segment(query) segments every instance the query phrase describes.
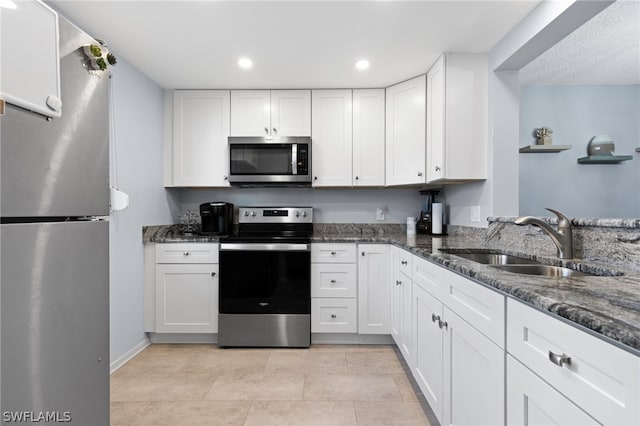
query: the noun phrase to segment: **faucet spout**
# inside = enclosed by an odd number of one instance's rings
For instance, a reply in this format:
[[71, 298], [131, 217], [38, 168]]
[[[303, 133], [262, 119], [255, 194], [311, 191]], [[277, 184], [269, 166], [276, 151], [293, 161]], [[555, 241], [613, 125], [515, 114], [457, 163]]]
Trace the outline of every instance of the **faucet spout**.
[[550, 224], [532, 216], [519, 217], [514, 223], [517, 225], [532, 225], [541, 228], [552, 240], [557, 247], [558, 257], [564, 259], [569, 259], [573, 258], [573, 243], [571, 223], [569, 219], [562, 213], [554, 209], [546, 208], [546, 210], [550, 211], [556, 215], [558, 219], [557, 232]]

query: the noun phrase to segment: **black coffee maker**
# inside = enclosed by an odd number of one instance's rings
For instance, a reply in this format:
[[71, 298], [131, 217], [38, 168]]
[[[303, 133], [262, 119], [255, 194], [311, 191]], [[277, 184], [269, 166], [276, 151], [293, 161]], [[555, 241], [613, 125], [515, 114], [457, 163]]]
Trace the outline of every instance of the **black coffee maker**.
[[234, 204], [225, 202], [208, 202], [200, 205], [201, 227], [200, 233], [203, 235], [222, 236], [231, 234], [233, 230], [233, 226]]

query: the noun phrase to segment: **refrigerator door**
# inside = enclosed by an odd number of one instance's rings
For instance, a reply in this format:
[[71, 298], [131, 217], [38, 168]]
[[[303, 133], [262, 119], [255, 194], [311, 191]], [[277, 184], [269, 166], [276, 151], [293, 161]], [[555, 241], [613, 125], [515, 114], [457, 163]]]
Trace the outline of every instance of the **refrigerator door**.
[[96, 42], [64, 19], [59, 18], [61, 64], [61, 89], [64, 106], [61, 117], [49, 121], [43, 116], [22, 110], [12, 105], [7, 105], [5, 115], [0, 118], [1, 156], [0, 168], [2, 201], [0, 213], [2, 217], [58, 216], [103, 216], [109, 214], [108, 154], [109, 146], [108, 84], [108, 72], [89, 72], [85, 67], [87, 62], [81, 46]]
[[60, 222], [35, 224], [4, 224], [0, 226], [0, 237], [2, 254], [1, 277], [1, 378], [2, 412], [57, 413], [59, 420], [69, 416], [73, 425], [109, 425], [109, 287], [108, 222]]

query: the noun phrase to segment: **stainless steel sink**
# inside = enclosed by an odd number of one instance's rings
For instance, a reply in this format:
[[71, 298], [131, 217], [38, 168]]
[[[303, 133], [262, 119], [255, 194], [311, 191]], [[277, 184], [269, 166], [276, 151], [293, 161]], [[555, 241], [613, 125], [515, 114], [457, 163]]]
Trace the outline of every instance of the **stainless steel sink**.
[[489, 266], [503, 271], [521, 274], [542, 276], [549, 277], [566, 277], [589, 276], [595, 275], [563, 267], [538, 264], [501, 264], [499, 265], [489, 265]]
[[506, 254], [486, 252], [476, 251], [478, 252], [468, 251], [460, 252], [453, 250], [448, 250], [444, 249], [443, 252], [470, 260], [478, 263], [492, 265], [526, 264], [538, 264], [538, 262], [528, 259]]

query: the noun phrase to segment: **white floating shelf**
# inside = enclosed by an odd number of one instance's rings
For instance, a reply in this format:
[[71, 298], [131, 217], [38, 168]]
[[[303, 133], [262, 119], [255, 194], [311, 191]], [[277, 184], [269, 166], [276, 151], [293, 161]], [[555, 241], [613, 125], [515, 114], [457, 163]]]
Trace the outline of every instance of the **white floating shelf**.
[[573, 147], [570, 145], [537, 145], [535, 144], [533, 145], [524, 146], [519, 149], [519, 153], [555, 153], [571, 149]]

